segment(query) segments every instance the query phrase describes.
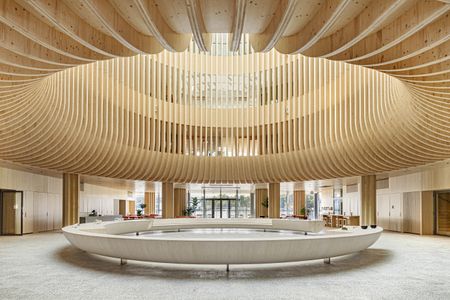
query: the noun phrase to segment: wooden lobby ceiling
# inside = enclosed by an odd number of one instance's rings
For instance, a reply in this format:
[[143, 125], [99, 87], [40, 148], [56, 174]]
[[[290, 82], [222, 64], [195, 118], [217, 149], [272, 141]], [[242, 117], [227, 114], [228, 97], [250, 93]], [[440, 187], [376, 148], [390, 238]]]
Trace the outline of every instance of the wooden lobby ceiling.
[[2, 0], [0, 11], [0, 22], [2, 37], [0, 44], [0, 71], [2, 82], [28, 82], [69, 67], [111, 58], [139, 54], [157, 53], [165, 49], [171, 51], [185, 51], [192, 37], [200, 49], [209, 50], [211, 42], [211, 33], [230, 33], [230, 48], [237, 51], [242, 33], [249, 33], [251, 44], [256, 51], [268, 51], [274, 47], [281, 53], [298, 53], [308, 56], [344, 61], [373, 68], [393, 75], [426, 88], [445, 85], [448, 78], [450, 40], [449, 4], [444, 1], [410, 0], [279, 0], [154, 0], [108, 0]]
[[[290, 181], [360, 175], [405, 168], [450, 158], [450, 29], [450, 2], [434, 0], [234, 0], [132, 0], [2, 0], [0, 6], [0, 159], [60, 171], [122, 178], [187, 182], [239, 182]], [[191, 114], [199, 108], [200, 116], [211, 114], [209, 108], [171, 105], [179, 100], [149, 99], [161, 92], [150, 82], [172, 80], [165, 70], [149, 73], [141, 65], [158, 70], [160, 64], [177, 69], [183, 58], [182, 72], [204, 74], [193, 65], [199, 61], [212, 73], [249, 77], [249, 91], [260, 91], [259, 77], [249, 73], [269, 71], [275, 90], [284, 84], [298, 99], [283, 91], [278, 93], [287, 97], [281, 104], [266, 104], [256, 110], [250, 104], [238, 111], [264, 117], [243, 122], [225, 119], [192, 121]], [[232, 67], [222, 67], [221, 57], [210, 58], [215, 33], [228, 33], [227, 42], [230, 51], [243, 51], [243, 34], [256, 54], [244, 55], [241, 62], [253, 67], [232, 70], [237, 56], [226, 61]], [[227, 143], [231, 141], [246, 151], [245, 155], [233, 154], [229, 157], [210, 157], [195, 153], [196, 144], [220, 138]], [[172, 134], [179, 147], [166, 148], [163, 135]], [[279, 69], [288, 74], [298, 72], [298, 77], [280, 76]], [[192, 40], [201, 52], [192, 53]], [[249, 151], [255, 151], [258, 143], [258, 156], [249, 155]], [[149, 86], [140, 83], [140, 78], [147, 78]], [[149, 136], [149, 127], [159, 138]], [[232, 109], [223, 115], [236, 115]], [[247, 148], [239, 145], [246, 138]], [[328, 92], [318, 91], [325, 86]]]

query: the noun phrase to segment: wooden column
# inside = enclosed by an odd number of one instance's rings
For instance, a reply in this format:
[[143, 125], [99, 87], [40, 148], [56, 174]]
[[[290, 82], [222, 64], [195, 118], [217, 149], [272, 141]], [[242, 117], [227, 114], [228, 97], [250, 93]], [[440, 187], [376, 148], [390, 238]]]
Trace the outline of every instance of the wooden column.
[[433, 235], [434, 233], [434, 219], [433, 202], [434, 200], [433, 195], [433, 191], [423, 191], [421, 195], [420, 212], [420, 234], [423, 235]]
[[136, 213], [136, 202], [132, 200], [128, 200], [128, 211], [129, 215], [135, 215]]
[[63, 176], [63, 227], [75, 224], [79, 222], [79, 207], [80, 179], [78, 174], [72, 174], [64, 173]]
[[183, 216], [183, 213], [186, 208], [186, 189], [184, 188], [175, 188], [174, 191], [174, 215], [175, 217], [179, 216]]
[[265, 189], [255, 189], [255, 217], [257, 218], [264, 217], [268, 217], [268, 208], [263, 206], [263, 204], [268, 197], [268, 189], [264, 188]]
[[126, 205], [127, 200], [122, 199], [120, 200], [119, 201], [119, 213], [121, 216], [125, 216], [127, 215], [126, 210], [127, 212]]
[[173, 183], [167, 182], [163, 182], [162, 185], [162, 218], [174, 218], [174, 192]]
[[301, 211], [304, 207], [305, 209], [305, 191], [303, 191], [297, 190], [299, 191], [294, 191], [294, 198], [293, 213], [296, 215], [303, 215]]
[[145, 192], [144, 197], [144, 203], [146, 206], [144, 209], [144, 213], [147, 215], [151, 214], [155, 214], [156, 209], [155, 202], [155, 192]]
[[376, 224], [376, 179], [375, 175], [361, 176], [361, 225], [367, 225]]
[[269, 218], [280, 218], [280, 183], [269, 183], [269, 205], [268, 212]]

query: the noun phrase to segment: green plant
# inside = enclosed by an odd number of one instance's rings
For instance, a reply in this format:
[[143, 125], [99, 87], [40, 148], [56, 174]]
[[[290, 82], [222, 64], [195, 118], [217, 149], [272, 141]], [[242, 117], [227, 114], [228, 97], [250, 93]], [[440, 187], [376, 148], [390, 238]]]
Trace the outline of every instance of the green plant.
[[146, 206], [146, 204], [145, 203], [141, 203], [138, 205], [138, 209], [136, 211], [138, 216], [141, 216]]
[[269, 199], [267, 196], [264, 201], [261, 202], [261, 205], [266, 208], [270, 207], [269, 206]]
[[301, 216], [302, 215], [305, 215], [306, 210], [304, 206], [300, 211]]
[[199, 202], [198, 198], [193, 196], [191, 205], [190, 205], [183, 211], [183, 215], [186, 216], [191, 216], [196, 212]]

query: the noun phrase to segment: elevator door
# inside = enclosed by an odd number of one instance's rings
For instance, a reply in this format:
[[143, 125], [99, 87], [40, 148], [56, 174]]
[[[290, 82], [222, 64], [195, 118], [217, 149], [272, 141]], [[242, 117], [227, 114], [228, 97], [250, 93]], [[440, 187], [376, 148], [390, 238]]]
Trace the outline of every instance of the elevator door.
[[441, 192], [437, 193], [436, 202], [436, 233], [440, 235], [445, 235], [450, 236], [450, 191], [448, 192]]
[[1, 190], [0, 193], [1, 224], [0, 231], [0, 235], [19, 235], [23, 234], [22, 226], [23, 224], [22, 216], [23, 212], [23, 192], [15, 191]]

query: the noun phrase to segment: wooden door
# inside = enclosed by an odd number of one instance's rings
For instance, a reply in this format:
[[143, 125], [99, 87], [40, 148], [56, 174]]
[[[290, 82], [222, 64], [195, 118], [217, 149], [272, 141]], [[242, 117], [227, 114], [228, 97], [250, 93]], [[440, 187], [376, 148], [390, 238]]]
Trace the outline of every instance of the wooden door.
[[54, 221], [55, 203], [55, 194], [47, 194], [47, 230], [53, 230], [54, 226]]
[[381, 227], [385, 229], [389, 230], [389, 195], [378, 195], [377, 198], [377, 224]]
[[450, 236], [450, 192], [441, 192], [443, 193], [438, 193], [436, 197], [436, 208], [437, 226], [436, 230], [437, 234]]
[[136, 213], [136, 202], [134, 201], [130, 201], [129, 199], [128, 204], [128, 213], [132, 215], [135, 215]]
[[396, 231], [402, 231], [402, 205], [403, 203], [402, 194], [391, 194], [389, 197], [390, 212], [389, 217], [389, 230]]
[[23, 204], [24, 202], [23, 209], [23, 232], [24, 234], [28, 233], [32, 233], [34, 229], [33, 223], [34, 221], [34, 217], [33, 196], [33, 192], [27, 191], [28, 192], [24, 192], [24, 199]]
[[403, 232], [406, 232], [420, 234], [421, 205], [421, 192], [409, 192], [403, 194]]
[[2, 234], [3, 234], [7, 235], [16, 234], [15, 226], [16, 222], [15, 221], [16, 217], [15, 208], [14, 210], [15, 202], [15, 193], [9, 192], [1, 192], [2, 194]]
[[126, 216], [126, 200], [119, 200], [119, 214], [123, 216]]
[[55, 194], [54, 199], [54, 210], [53, 229], [56, 230], [61, 229], [62, 227], [62, 196], [58, 194]]

